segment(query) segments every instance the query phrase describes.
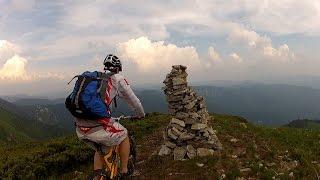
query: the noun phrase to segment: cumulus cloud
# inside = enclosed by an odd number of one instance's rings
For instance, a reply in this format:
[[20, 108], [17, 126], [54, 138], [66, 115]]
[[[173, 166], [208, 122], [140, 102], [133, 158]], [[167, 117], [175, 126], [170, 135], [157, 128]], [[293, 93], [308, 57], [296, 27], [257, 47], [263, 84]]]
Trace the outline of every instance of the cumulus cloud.
[[43, 73], [31, 73], [26, 70], [26, 67], [28, 63], [27, 59], [19, 55], [20, 51], [20, 48], [16, 45], [6, 40], [0, 40], [0, 59], [1, 57], [0, 66], [0, 80], [6, 80], [4, 81], [10, 80], [7, 82], [14, 81], [28, 81], [46, 78], [57, 78], [61, 79], [63, 77], [59, 75], [54, 73], [49, 72]]
[[0, 62], [2, 62], [15, 55], [15, 54], [20, 52], [19, 46], [18, 48], [15, 44], [14, 44], [6, 40], [0, 40]]
[[217, 62], [221, 62], [221, 59], [219, 54], [214, 48], [210, 46], [208, 49], [208, 55], [211, 61], [217, 63]]
[[293, 59], [295, 57], [293, 52], [290, 50], [288, 45], [284, 44], [282, 45], [278, 48], [273, 47], [271, 39], [269, 37], [260, 35], [254, 31], [252, 31], [245, 29], [241, 27], [237, 27], [230, 33], [228, 37], [228, 41], [233, 44], [234, 43], [240, 44], [245, 46], [249, 48], [250, 50], [254, 50], [261, 54], [262, 55], [268, 58], [285, 61]]
[[136, 39], [132, 39], [124, 43], [120, 43], [117, 47], [117, 51], [123, 59], [127, 59], [134, 63], [140, 71], [145, 72], [157, 72], [162, 69], [168, 69], [174, 64], [181, 64], [186, 65], [190, 67], [195, 68], [200, 64], [199, 56], [195, 48], [191, 46], [179, 47], [174, 44], [165, 44], [164, 41], [152, 41], [146, 37], [141, 37]]
[[243, 61], [241, 57], [236, 53], [232, 53], [228, 56], [230, 56], [234, 62], [241, 63]]
[[27, 63], [27, 60], [24, 58], [17, 55], [16, 55], [9, 59], [8, 59], [0, 70], [0, 79], [13, 79], [15, 80], [20, 79], [24, 80], [28, 79], [27, 75], [26, 74], [25, 67]]

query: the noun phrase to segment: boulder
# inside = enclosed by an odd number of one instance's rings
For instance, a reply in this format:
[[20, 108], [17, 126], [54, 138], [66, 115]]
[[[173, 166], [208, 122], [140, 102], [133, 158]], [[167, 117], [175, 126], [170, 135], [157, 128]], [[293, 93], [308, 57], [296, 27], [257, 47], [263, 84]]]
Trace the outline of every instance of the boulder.
[[165, 146], [166, 146], [172, 149], [174, 149], [177, 145], [176, 144], [172, 142], [167, 140], [166, 142], [165, 140], [165, 144], [164, 142]]
[[180, 125], [181, 127], [185, 127], [185, 122], [176, 118], [172, 118], [170, 122], [171, 123]]
[[194, 135], [196, 134], [188, 133], [185, 132], [181, 134], [178, 138], [180, 140], [184, 141], [192, 139], [196, 136]]
[[178, 136], [174, 135], [176, 134], [173, 134], [171, 129], [168, 129], [167, 134], [168, 132], [168, 137], [169, 137], [174, 140], [178, 139]]
[[187, 155], [189, 158], [190, 159], [194, 158], [197, 154], [195, 148], [191, 145], [187, 145]]
[[162, 156], [169, 155], [171, 153], [171, 149], [166, 146], [167, 145], [162, 145], [162, 146], [158, 154], [158, 155]]
[[187, 151], [185, 148], [181, 147], [176, 147], [173, 152], [174, 158], [174, 160], [180, 160], [184, 159], [185, 155], [186, 155]]
[[196, 124], [192, 124], [191, 129], [195, 130], [199, 130], [204, 129], [207, 127], [207, 124], [199, 123], [194, 123]]

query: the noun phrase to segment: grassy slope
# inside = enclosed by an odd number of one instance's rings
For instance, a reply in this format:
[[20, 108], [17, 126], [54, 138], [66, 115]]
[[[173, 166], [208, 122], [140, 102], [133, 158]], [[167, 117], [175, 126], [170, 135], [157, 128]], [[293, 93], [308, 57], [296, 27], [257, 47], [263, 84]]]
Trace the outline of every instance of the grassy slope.
[[0, 108], [0, 142], [12, 142], [19, 141], [30, 140], [30, 137], [24, 133], [20, 131], [19, 130], [14, 123], [16, 118], [14, 115], [7, 111]]
[[[225, 174], [228, 179], [234, 179], [237, 177], [247, 177], [268, 179], [274, 176], [283, 179], [289, 178], [289, 174], [293, 172], [294, 176], [311, 179], [315, 179], [320, 170], [320, 131], [284, 128], [273, 128], [257, 127], [248, 123], [242, 118], [234, 116], [222, 115], [215, 115], [215, 119], [210, 122], [217, 131], [217, 135], [223, 143], [224, 149], [221, 153], [217, 153], [212, 157], [198, 158], [186, 161], [172, 161], [172, 157], [163, 157], [155, 156], [162, 142], [162, 131], [169, 121], [170, 117], [166, 115], [156, 114], [151, 114], [144, 119], [134, 123], [130, 122], [125, 125], [129, 129], [134, 129], [137, 137], [138, 149], [138, 163], [137, 170], [141, 173], [137, 178], [158, 178], [175, 179], [179, 178], [194, 179], [218, 178]], [[5, 148], [0, 151], [0, 176], [11, 177], [20, 176], [27, 177], [38, 176], [45, 177], [49, 175], [54, 175], [53, 178], [70, 179], [75, 177], [75, 170], [84, 172], [78, 177], [83, 178], [90, 169], [92, 151], [72, 137], [67, 137], [43, 144], [39, 143], [31, 143], [19, 146], [18, 148]], [[198, 167], [195, 163], [203, 163], [204, 167]], [[233, 138], [240, 140], [234, 143], [229, 140]], [[246, 168], [250, 168], [249, 172], [241, 172]], [[1, 166], [4, 161], [6, 165]], [[63, 173], [63, 176], [56, 176]], [[70, 173], [64, 174], [68, 170]], [[28, 148], [28, 152], [24, 151]]]

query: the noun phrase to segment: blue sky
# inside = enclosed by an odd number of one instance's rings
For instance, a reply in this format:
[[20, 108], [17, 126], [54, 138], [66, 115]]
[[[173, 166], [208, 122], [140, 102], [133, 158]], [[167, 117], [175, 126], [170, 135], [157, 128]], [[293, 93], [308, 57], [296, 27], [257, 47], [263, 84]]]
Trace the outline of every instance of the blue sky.
[[278, 0], [233, 0], [229, 1], [213, 0], [159, 1], [99, 0], [89, 1], [79, 0], [75, 1], [67, 0], [48, 1], [26, 0], [0, 0], [0, 85], [6, 88], [1, 88], [0, 94], [35, 94], [41, 91], [39, 87], [46, 86], [49, 90], [41, 90], [48, 93], [69, 89], [64, 85], [72, 76], [85, 70], [102, 69], [101, 62], [107, 53], [115, 53], [122, 59], [125, 71], [123, 73], [134, 85], [151, 84], [160, 84], [172, 64], [182, 64], [187, 65], [192, 83], [219, 80], [231, 80], [235, 81], [248, 80], [262, 81], [267, 79], [271, 81], [281, 77], [318, 76], [320, 37], [320, 1], [310, 0]]

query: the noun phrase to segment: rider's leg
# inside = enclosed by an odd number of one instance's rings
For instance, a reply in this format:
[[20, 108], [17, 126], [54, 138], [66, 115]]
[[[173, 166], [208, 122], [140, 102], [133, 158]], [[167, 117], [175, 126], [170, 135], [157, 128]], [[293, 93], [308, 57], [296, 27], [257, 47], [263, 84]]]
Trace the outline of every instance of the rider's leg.
[[121, 173], [127, 173], [128, 171], [127, 166], [129, 158], [130, 150], [130, 144], [128, 136], [119, 144], [119, 150], [121, 165]]
[[103, 169], [104, 161], [103, 155], [102, 155], [96, 151], [94, 157], [94, 170]]

